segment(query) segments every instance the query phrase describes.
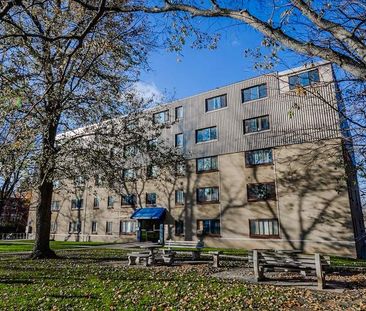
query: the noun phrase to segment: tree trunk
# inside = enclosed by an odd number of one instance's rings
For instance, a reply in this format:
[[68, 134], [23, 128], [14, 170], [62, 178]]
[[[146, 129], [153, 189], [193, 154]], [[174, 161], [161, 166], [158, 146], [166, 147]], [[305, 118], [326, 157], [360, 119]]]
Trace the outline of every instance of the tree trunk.
[[55, 258], [57, 257], [54, 251], [51, 250], [49, 244], [50, 227], [51, 219], [51, 205], [53, 186], [52, 182], [45, 180], [39, 187], [39, 193], [40, 197], [39, 199], [39, 203], [37, 207], [36, 224], [36, 234], [34, 247], [31, 256], [32, 259]]
[[56, 258], [55, 252], [50, 249], [49, 241], [51, 221], [51, 206], [53, 190], [53, 173], [55, 169], [55, 158], [56, 154], [55, 147], [55, 143], [59, 116], [50, 120], [47, 126], [47, 130], [42, 141], [42, 153], [39, 170], [39, 202], [36, 211], [36, 236], [33, 251], [30, 257], [33, 259]]

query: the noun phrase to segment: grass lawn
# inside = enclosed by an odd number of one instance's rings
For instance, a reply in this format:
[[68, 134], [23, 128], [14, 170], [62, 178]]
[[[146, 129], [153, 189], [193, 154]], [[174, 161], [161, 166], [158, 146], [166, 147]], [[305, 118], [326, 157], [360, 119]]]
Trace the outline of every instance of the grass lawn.
[[[34, 241], [30, 240], [6, 240], [4, 241], [0, 241], [0, 253], [15, 252], [26, 252], [32, 250]], [[109, 243], [97, 242], [82, 242], [62, 241], [51, 241], [50, 244], [52, 249], [57, 250], [64, 249], [68, 249], [81, 247], [88, 246], [105, 245]]]
[[[365, 291], [356, 295], [346, 293], [336, 294], [284, 287], [279, 287], [264, 285], [248, 284], [238, 281], [225, 281], [214, 278], [210, 275], [218, 270], [206, 265], [187, 265], [175, 267], [129, 267], [122, 264], [122, 260], [126, 260], [126, 251], [107, 249], [83, 249], [85, 250], [59, 251], [60, 259], [34, 261], [15, 256], [5, 256], [0, 259], [0, 310], [241, 310], [245, 309], [268, 310], [364, 310]], [[107, 262], [114, 261], [114, 265]]]

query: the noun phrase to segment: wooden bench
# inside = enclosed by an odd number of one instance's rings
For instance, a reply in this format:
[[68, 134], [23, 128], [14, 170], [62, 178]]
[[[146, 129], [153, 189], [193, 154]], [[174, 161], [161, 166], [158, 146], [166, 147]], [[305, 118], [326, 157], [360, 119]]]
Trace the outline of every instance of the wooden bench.
[[204, 243], [201, 241], [179, 241], [167, 240], [164, 246], [168, 248], [168, 250], [183, 248], [193, 249], [192, 252], [192, 259], [195, 260], [199, 259], [200, 257], [201, 250], [204, 246]]
[[325, 271], [330, 267], [330, 257], [321, 255], [317, 253], [312, 255], [297, 252], [285, 251], [263, 250], [254, 250], [248, 254], [248, 260], [253, 263], [254, 273], [256, 281], [260, 281], [264, 279], [264, 268], [272, 269], [277, 268], [287, 271], [298, 271], [305, 274], [309, 271], [315, 271], [317, 279], [318, 289], [324, 289], [325, 285]]
[[149, 266], [151, 263], [149, 259], [151, 256], [149, 252], [132, 252], [134, 253], [129, 253], [127, 254], [128, 258], [128, 265], [137, 265], [135, 264], [139, 263], [140, 259], [142, 259], [144, 260], [144, 264], [145, 266]]

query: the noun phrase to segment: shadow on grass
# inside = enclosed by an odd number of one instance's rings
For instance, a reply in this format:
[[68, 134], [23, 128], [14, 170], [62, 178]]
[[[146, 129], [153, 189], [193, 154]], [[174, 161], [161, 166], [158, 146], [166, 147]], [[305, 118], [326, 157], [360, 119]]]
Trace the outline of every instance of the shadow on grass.
[[83, 295], [73, 294], [51, 294], [46, 296], [54, 298], [69, 299], [98, 299], [101, 298], [97, 296], [92, 294]]
[[31, 284], [35, 284], [36, 282], [34, 280], [24, 279], [0, 279], [0, 284], [24, 284], [28, 285]]

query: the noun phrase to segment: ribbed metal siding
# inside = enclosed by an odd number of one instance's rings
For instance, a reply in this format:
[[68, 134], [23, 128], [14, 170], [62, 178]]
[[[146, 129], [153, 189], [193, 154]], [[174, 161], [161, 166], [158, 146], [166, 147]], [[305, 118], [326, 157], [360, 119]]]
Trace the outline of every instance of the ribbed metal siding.
[[[184, 106], [184, 119], [179, 123], [175, 124], [165, 132], [166, 136], [174, 141], [174, 134], [182, 132], [184, 136], [184, 148], [187, 158], [195, 158], [205, 156], [232, 153], [277, 146], [300, 143], [309, 141], [339, 137], [339, 120], [337, 111], [331, 108], [329, 104], [337, 108], [333, 83], [329, 83], [317, 89], [319, 96], [324, 98], [327, 103], [312, 95], [297, 96], [292, 92], [280, 92], [278, 78], [272, 74], [245, 81], [214, 90], [175, 102], [169, 105], [171, 117], [174, 118], [174, 108], [178, 106]], [[269, 114], [271, 130], [262, 132], [243, 135], [243, 120]], [[245, 103], [241, 103], [241, 89], [267, 82], [268, 92], [268, 97], [263, 99]], [[218, 126], [218, 141], [195, 144], [195, 130], [212, 126]], [[205, 99], [227, 93], [227, 108], [205, 113]], [[289, 118], [289, 113], [295, 102], [300, 109], [295, 109], [293, 118]]]

